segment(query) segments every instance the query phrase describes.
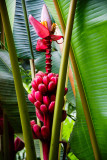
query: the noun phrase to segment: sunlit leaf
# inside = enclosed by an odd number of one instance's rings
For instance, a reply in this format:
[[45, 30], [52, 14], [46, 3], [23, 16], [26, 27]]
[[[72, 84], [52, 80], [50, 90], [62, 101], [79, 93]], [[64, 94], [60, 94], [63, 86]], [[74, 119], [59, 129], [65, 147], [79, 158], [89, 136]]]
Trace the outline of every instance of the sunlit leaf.
[[[77, 64], [85, 93], [89, 108], [91, 117], [95, 132], [98, 144], [102, 159], [106, 160], [107, 154], [106, 150], [107, 146], [106, 139], [107, 125], [107, 74], [106, 70], [107, 66], [107, 55], [106, 57], [107, 49], [106, 45], [107, 37], [107, 10], [106, 12], [107, 1], [103, 0], [104, 1], [98, 0], [99, 1], [93, 0], [84, 1], [79, 0], [77, 4], [76, 14], [74, 24], [72, 39], [72, 43]], [[91, 144], [87, 126], [78, 90], [76, 86], [76, 96], [77, 116], [77, 120], [74, 127], [73, 131], [71, 135], [70, 142], [71, 148], [74, 154], [80, 159], [88, 160], [93, 160], [94, 158], [93, 152]], [[63, 19], [66, 25], [68, 11], [69, 7], [69, 0], [62, 1], [58, 0], [58, 2], [62, 15]], [[54, 17], [55, 21], [59, 23], [58, 18], [55, 13], [52, 0], [50, 1], [45, 0], [51, 12]]]

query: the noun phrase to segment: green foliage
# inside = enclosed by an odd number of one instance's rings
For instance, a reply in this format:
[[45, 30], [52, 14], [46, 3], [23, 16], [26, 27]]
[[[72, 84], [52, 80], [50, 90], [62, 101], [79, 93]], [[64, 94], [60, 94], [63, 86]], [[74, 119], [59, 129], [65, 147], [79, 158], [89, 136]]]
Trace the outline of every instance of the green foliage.
[[[106, 65], [107, 58], [106, 54], [107, 50], [106, 44], [107, 38], [107, 21], [105, 15], [107, 14], [106, 9], [107, 1], [103, 0], [104, 1], [98, 0], [99, 1], [93, 0], [95, 1], [89, 0], [87, 1], [83, 0], [83, 1], [79, 0], [77, 4], [76, 14], [74, 24], [72, 39], [72, 43], [79, 72], [81, 77], [82, 83], [85, 93], [89, 108], [96, 136], [102, 159], [106, 159], [107, 155], [106, 149], [107, 145], [106, 141], [107, 123], [107, 113], [106, 115], [107, 109], [107, 74], [106, 70], [107, 64]], [[77, 120], [70, 138], [70, 142], [71, 148], [73, 152], [79, 159], [89, 159], [93, 160], [94, 158], [87, 126], [84, 115], [80, 98], [77, 86], [76, 88], [76, 96], [77, 116]], [[66, 24], [69, 2], [68, 0], [64, 1], [59, 0], [58, 2], [65, 24]], [[59, 23], [56, 15], [53, 8], [53, 2], [45, 0], [51, 12], [54, 17], [55, 21]]]
[[74, 122], [71, 118], [67, 117], [63, 123], [62, 130], [62, 139], [68, 142], [69, 138], [73, 128]]
[[79, 160], [72, 152], [67, 155], [68, 160], [70, 159], [73, 160]]

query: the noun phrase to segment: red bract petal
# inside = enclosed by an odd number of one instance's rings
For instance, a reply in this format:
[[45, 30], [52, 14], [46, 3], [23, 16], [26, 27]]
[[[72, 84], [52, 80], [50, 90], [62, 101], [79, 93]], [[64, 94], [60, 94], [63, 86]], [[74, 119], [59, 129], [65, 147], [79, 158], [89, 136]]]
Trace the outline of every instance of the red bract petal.
[[63, 38], [63, 36], [55, 35], [52, 34], [51, 37], [52, 40], [54, 41], [61, 40], [59, 39]]
[[41, 14], [41, 22], [46, 21], [48, 26], [49, 32], [51, 29], [51, 19], [46, 6], [44, 3]]
[[16, 153], [24, 148], [24, 143], [21, 139], [17, 137], [15, 140], [14, 144], [15, 152]]
[[36, 50], [39, 51], [45, 52], [48, 47], [45, 42], [44, 39], [40, 39], [37, 41]]
[[29, 21], [30, 23], [34, 28], [39, 37], [44, 38], [48, 36], [49, 36], [50, 33], [48, 29], [39, 22], [31, 15], [29, 15]]

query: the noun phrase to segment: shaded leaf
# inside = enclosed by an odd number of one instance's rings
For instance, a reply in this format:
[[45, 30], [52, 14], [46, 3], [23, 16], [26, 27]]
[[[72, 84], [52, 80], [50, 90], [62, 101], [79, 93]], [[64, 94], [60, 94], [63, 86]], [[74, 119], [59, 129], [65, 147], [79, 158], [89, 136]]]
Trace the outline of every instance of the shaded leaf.
[[[13, 128], [15, 133], [20, 133], [21, 131], [21, 126], [19, 112], [18, 107], [16, 94], [14, 84], [13, 76], [11, 70], [11, 66], [9, 56], [7, 51], [1, 50], [0, 51], [0, 97], [1, 105], [3, 106], [0, 106], [4, 109]], [[29, 101], [27, 97], [27, 92], [25, 92], [26, 98], [26, 100], [28, 107], [30, 118], [31, 119], [35, 119], [35, 108]]]

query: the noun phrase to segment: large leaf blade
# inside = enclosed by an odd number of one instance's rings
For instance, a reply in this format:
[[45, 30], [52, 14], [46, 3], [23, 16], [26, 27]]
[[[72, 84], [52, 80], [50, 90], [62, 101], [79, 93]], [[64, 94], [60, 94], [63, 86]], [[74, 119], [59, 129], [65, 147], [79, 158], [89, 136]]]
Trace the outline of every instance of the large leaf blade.
[[[73, 35], [72, 38], [72, 42], [75, 53], [76, 60], [79, 70], [82, 82], [89, 108], [91, 117], [96, 135], [99, 148], [101, 153], [102, 159], [106, 159], [107, 155], [105, 147], [106, 148], [107, 147], [106, 143], [107, 119], [107, 113], [106, 115], [107, 109], [106, 107], [107, 103], [107, 79], [106, 66], [107, 68], [106, 60], [107, 62], [106, 54], [107, 50], [106, 48], [107, 34], [106, 36], [107, 30], [107, 14], [106, 10], [107, 2], [105, 1], [93, 1], [89, 0], [87, 1], [78, 1], [75, 20], [74, 25]], [[79, 159], [94, 159], [93, 153], [91, 145], [88, 131], [80, 98], [79, 94], [77, 89], [76, 97], [77, 107], [77, 119], [70, 141], [72, 150]], [[60, 0], [58, 2], [62, 13], [65, 24], [66, 24], [67, 10], [66, 6], [68, 6], [69, 2], [70, 1], [67, 1], [63, 3], [62, 4]], [[50, 9], [52, 13], [52, 5], [46, 0], [47, 4], [50, 5]], [[54, 16], [54, 11], [53, 14]], [[59, 19], [54, 19], [57, 20]]]
[[[107, 13], [106, 12], [105, 7], [107, 4], [105, 1], [98, 1], [96, 4], [96, 1], [92, 2], [92, 1], [82, 3], [78, 2], [78, 10], [75, 21], [74, 32], [72, 40], [73, 40], [73, 45], [75, 48], [75, 55], [78, 62], [79, 67], [81, 74], [81, 78], [83, 83], [84, 89], [87, 99], [94, 128], [99, 148], [101, 153], [102, 159], [105, 159], [106, 155], [107, 154], [105, 149], [106, 147], [106, 142], [105, 144], [106, 138], [105, 134], [106, 136], [107, 127], [103, 127], [107, 125], [107, 114], [105, 114], [107, 109], [106, 110], [107, 98], [107, 82], [106, 84], [107, 78], [107, 74], [105, 70], [107, 66], [106, 62], [107, 60], [105, 53], [106, 53], [107, 49], [105, 49], [106, 45], [106, 43], [105, 43], [107, 39], [105, 35], [107, 31], [107, 22], [104, 17]], [[88, 133], [86, 134], [81, 135], [81, 137], [88, 137]], [[90, 160], [93, 157], [89, 157]], [[81, 106], [79, 102], [77, 103]], [[82, 22], [80, 23], [81, 18]], [[82, 119], [79, 116], [80, 120]], [[91, 153], [90, 156], [92, 155]]]

